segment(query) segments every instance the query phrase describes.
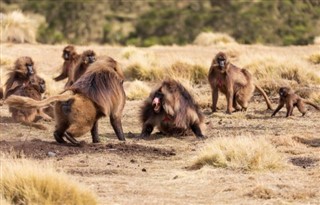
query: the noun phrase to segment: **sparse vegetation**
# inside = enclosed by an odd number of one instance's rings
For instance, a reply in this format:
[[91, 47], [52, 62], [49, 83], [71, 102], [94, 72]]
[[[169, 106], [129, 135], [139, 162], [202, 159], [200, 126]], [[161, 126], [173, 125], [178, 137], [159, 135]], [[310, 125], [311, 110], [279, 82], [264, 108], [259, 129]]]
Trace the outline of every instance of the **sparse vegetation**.
[[320, 52], [316, 53], [315, 53], [309, 56], [308, 60], [312, 63], [315, 64], [320, 64]]
[[142, 100], [148, 97], [149, 93], [150, 95], [151, 88], [145, 83], [142, 81], [136, 80], [132, 82], [125, 82], [124, 86], [126, 94], [128, 100]]
[[237, 42], [230, 36], [226, 34], [222, 33], [203, 32], [196, 37], [193, 43], [193, 44], [201, 46], [221, 45], [230, 44], [237, 44]]
[[1, 159], [0, 189], [3, 198], [13, 204], [38, 204], [40, 205], [45, 204], [49, 205], [60, 204], [72, 204], [76, 205], [81, 204], [85, 205], [90, 204], [97, 204], [95, 197], [87, 188], [71, 179], [68, 175], [56, 171], [48, 165], [46, 166], [34, 161], [25, 159], [14, 159], [11, 157]]
[[197, 157], [194, 163], [195, 167], [201, 167], [206, 165], [210, 165], [216, 167], [228, 168], [233, 169], [239, 169], [248, 171], [252, 171], [259, 170], [257, 171], [278, 169], [283, 167], [284, 163], [283, 159], [281, 155], [267, 140], [263, 138], [255, 139], [252, 137], [236, 137], [232, 138], [228, 137], [222, 137], [213, 140], [205, 146]]

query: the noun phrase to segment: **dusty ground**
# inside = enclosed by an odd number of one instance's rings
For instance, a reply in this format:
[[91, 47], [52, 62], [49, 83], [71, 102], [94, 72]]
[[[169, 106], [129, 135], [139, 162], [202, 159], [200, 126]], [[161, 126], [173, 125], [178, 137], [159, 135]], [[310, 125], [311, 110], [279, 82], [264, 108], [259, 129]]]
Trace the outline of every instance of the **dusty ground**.
[[[127, 141], [124, 143], [117, 140], [107, 118], [102, 119], [99, 123], [101, 144], [91, 144], [90, 134], [80, 138], [88, 143], [82, 148], [58, 145], [52, 137], [54, 122], [40, 122], [48, 127], [47, 132], [28, 127], [12, 122], [6, 105], [0, 107], [0, 151], [7, 151], [14, 150], [18, 153], [24, 153], [26, 157], [38, 159], [40, 164], [44, 161], [49, 161], [60, 170], [67, 172], [86, 185], [96, 193], [101, 204], [320, 204], [320, 113], [311, 108], [305, 117], [301, 117], [295, 109], [295, 116], [288, 119], [284, 118], [285, 112], [281, 111], [276, 118], [270, 118], [271, 112], [265, 110], [266, 106], [259, 97], [255, 97], [251, 103], [247, 113], [236, 113], [231, 116], [224, 114], [224, 109], [213, 115], [207, 109], [203, 110], [206, 116], [207, 134], [208, 139], [199, 142], [194, 136], [176, 137], [172, 136], [166, 137], [154, 134], [147, 140], [136, 140], [135, 136], [140, 132], [141, 126], [138, 121], [137, 114], [141, 101], [127, 101], [123, 115], [123, 128], [126, 134]], [[209, 167], [204, 167], [199, 170], [192, 170], [188, 169], [197, 153], [206, 142], [217, 137], [231, 137], [240, 135], [257, 137], [265, 137], [276, 146], [278, 151], [284, 154], [287, 166], [283, 170], [256, 172], [248, 172]], [[13, 59], [22, 55], [28, 55], [35, 59], [38, 66], [38, 70], [49, 77], [57, 73], [57, 69], [62, 62], [61, 53], [63, 46], [55, 46], [37, 45], [33, 46], [4, 44], [1, 48], [1, 55], [8, 56]], [[178, 52], [197, 61], [204, 61], [210, 63], [212, 54], [225, 47], [218, 48], [162, 47], [153, 49], [161, 60]], [[294, 50], [295, 55], [304, 55], [316, 51], [317, 47], [270, 48], [266, 47], [258, 48], [248, 46], [241, 49], [246, 51], [255, 50], [260, 53], [273, 51], [281, 53]], [[120, 48], [93, 46], [98, 54], [107, 54], [121, 61]], [[48, 156], [48, 152], [55, 152], [55, 157]], [[79, 47], [79, 51], [92, 47]], [[63, 84], [57, 84], [57, 89], [62, 88]]]

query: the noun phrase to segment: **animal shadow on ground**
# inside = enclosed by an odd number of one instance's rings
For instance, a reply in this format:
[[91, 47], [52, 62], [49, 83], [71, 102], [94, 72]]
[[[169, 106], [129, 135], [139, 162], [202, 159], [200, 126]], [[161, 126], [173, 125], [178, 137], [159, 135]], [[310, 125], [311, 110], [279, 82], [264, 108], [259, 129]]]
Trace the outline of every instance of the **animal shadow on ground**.
[[295, 136], [297, 137], [293, 137], [294, 140], [300, 143], [302, 143], [308, 146], [313, 147], [320, 147], [320, 138], [307, 139], [299, 137]]
[[304, 168], [312, 167], [315, 166], [316, 162], [317, 162], [320, 160], [316, 158], [306, 157], [294, 157], [290, 159], [290, 161], [293, 165], [298, 166]]
[[5, 153], [9, 153], [16, 154], [18, 158], [19, 156], [23, 155], [29, 158], [42, 159], [52, 157], [52, 154], [58, 158], [85, 153], [91, 154], [92, 153], [114, 153], [120, 155], [132, 155], [141, 156], [162, 157], [168, 157], [173, 156], [177, 153], [174, 149], [170, 148], [157, 148], [159, 147], [141, 145], [134, 143], [123, 142], [113, 143], [95, 143], [97, 144], [90, 143], [86, 143], [81, 147], [76, 147], [70, 144], [60, 144], [56, 142], [52, 142], [44, 141], [38, 139], [34, 139], [29, 141], [8, 141], [4, 140], [0, 141], [0, 150]]

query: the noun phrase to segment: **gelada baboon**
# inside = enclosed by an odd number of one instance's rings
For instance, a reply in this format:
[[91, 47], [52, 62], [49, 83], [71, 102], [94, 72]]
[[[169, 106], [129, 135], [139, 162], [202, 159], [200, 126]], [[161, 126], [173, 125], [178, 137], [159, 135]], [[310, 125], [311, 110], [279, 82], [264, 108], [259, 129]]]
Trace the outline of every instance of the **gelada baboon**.
[[109, 116], [112, 126], [119, 140], [125, 141], [121, 121], [122, 113], [125, 103], [125, 94], [122, 81], [124, 80], [117, 62], [113, 59], [109, 57], [98, 60], [92, 64], [84, 74], [69, 88], [63, 93], [59, 95], [53, 96], [41, 101], [38, 101], [28, 98], [12, 96], [6, 101], [10, 106], [28, 108], [37, 108], [46, 106], [55, 101], [55, 117], [56, 125], [54, 133], [54, 136], [57, 142], [61, 143], [65, 143], [64, 137], [74, 144], [79, 145], [79, 143], [75, 138], [79, 137], [87, 132], [91, 130], [92, 139], [94, 143], [99, 142], [98, 129], [97, 121], [104, 116]]
[[286, 117], [292, 116], [293, 114], [293, 108], [295, 107], [299, 108], [298, 109], [302, 114], [303, 117], [306, 113], [305, 103], [306, 104], [308, 104], [312, 106], [318, 110], [320, 110], [320, 108], [316, 105], [313, 103], [302, 98], [296, 94], [294, 92], [291, 88], [287, 87], [281, 87], [279, 90], [280, 99], [279, 100], [279, 104], [275, 111], [273, 112], [272, 117], [276, 115], [276, 113], [282, 109], [285, 104], [286, 106], [287, 112]]
[[197, 105], [192, 97], [186, 89], [178, 82], [171, 79], [169, 79], [162, 82], [160, 86], [155, 89], [145, 101], [141, 108], [140, 115], [140, 120], [143, 124], [142, 131], [140, 137], [144, 138], [150, 136], [155, 126], [158, 128], [160, 132], [171, 135], [175, 134], [182, 135], [191, 129], [196, 136], [199, 138], [205, 137], [204, 136], [201, 129], [204, 125], [204, 118]]
[[80, 58], [74, 68], [73, 73], [72, 79], [70, 84], [72, 85], [75, 82], [85, 73], [90, 64], [94, 63], [96, 60], [96, 55], [94, 51], [92, 50], [87, 50], [82, 53]]
[[8, 73], [8, 78], [5, 84], [5, 89], [4, 98], [5, 98], [9, 97], [8, 93], [12, 93], [11, 89], [15, 89], [18, 86], [28, 83], [31, 77], [35, 75], [36, 75], [36, 70], [34, 67], [34, 63], [32, 59], [30, 57], [24, 56], [25, 57], [20, 57], [15, 61], [13, 69]]
[[[245, 69], [241, 69], [230, 63], [225, 53], [219, 52], [215, 57], [210, 68], [208, 79], [212, 90], [212, 111], [216, 113], [216, 107], [218, 99], [218, 91], [219, 91], [226, 95], [227, 103], [227, 113], [231, 114], [233, 107], [235, 111], [243, 110], [241, 111], [246, 111], [249, 101], [253, 95], [254, 89], [257, 88], [261, 93], [265, 99], [268, 107], [268, 109], [272, 109], [271, 103], [265, 92], [258, 85], [254, 84], [253, 78], [249, 72]], [[239, 104], [241, 107], [240, 109]]]
[[[25, 108], [16, 108], [9, 106], [9, 111], [11, 112], [13, 120], [16, 122], [19, 122], [26, 125], [45, 130], [47, 128], [41, 124], [33, 123], [37, 120], [36, 117], [41, 117], [46, 120], [51, 120], [51, 117], [50, 117], [43, 112], [42, 109], [30, 108], [31, 109]], [[35, 75], [29, 82], [18, 86], [13, 89], [10, 90], [10, 95], [22, 96], [31, 98], [35, 100], [41, 100], [41, 94], [45, 92], [45, 81], [41, 78]]]
[[77, 53], [74, 46], [70, 45], [67, 45], [63, 50], [62, 58], [64, 59], [64, 62], [62, 66], [62, 71], [60, 75], [54, 78], [55, 81], [60, 81], [64, 79], [68, 78], [68, 80], [65, 86], [66, 87], [68, 87], [70, 85], [70, 81], [72, 80], [73, 71], [74, 67], [80, 58], [80, 55], [78, 54]]

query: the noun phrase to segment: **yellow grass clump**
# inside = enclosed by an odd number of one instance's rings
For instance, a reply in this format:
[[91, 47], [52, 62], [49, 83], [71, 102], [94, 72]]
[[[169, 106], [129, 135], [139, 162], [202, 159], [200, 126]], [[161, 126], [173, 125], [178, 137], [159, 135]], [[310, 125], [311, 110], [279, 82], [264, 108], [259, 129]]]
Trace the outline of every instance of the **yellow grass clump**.
[[312, 63], [315, 64], [320, 64], [320, 52], [316, 52], [318, 53], [315, 53], [309, 56], [308, 60]]
[[78, 205], [97, 204], [96, 198], [93, 193], [82, 185], [70, 179], [70, 178], [67, 174], [59, 173], [49, 166], [45, 166], [33, 161], [25, 159], [14, 159], [11, 158], [7, 159], [1, 159], [0, 191], [0, 197], [13, 204], [23, 204], [46, 205], [64, 204], [73, 205], [71, 204]]
[[181, 78], [187, 79], [193, 83], [207, 82], [208, 70], [208, 68], [195, 64], [190, 64], [185, 62], [177, 61], [178, 62], [174, 62], [168, 69], [167, 67], [167, 72], [166, 72], [168, 76], [166, 77], [178, 76]]
[[13, 11], [13, 12], [6, 14], [1, 14], [0, 18], [1, 24], [1, 42], [5, 42], [26, 43], [36, 43], [36, 37], [37, 29], [40, 23], [40, 20], [38, 21], [25, 15], [20, 11]]
[[233, 38], [227, 34], [221, 33], [203, 32], [196, 37], [193, 43], [193, 44], [201, 46], [219, 45], [232, 44], [237, 44], [237, 43], [234, 38]]
[[151, 88], [145, 83], [142, 81], [136, 80], [132, 82], [125, 82], [124, 85], [125, 90], [126, 94], [128, 100], [140, 100], [144, 99], [148, 97], [151, 91]]
[[233, 169], [239, 169], [249, 171], [254, 171], [271, 170], [281, 168], [285, 165], [281, 155], [271, 143], [262, 138], [255, 139], [251, 137], [238, 137], [232, 138], [228, 137], [220, 137], [222, 138], [217, 138], [212, 141], [205, 146], [197, 157], [195, 161], [193, 166], [197, 167], [201, 167], [206, 165], [210, 165], [216, 167], [228, 168]]
[[314, 44], [319, 45], [320, 45], [320, 36], [316, 36], [314, 39]]

